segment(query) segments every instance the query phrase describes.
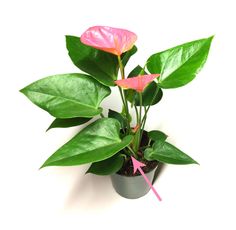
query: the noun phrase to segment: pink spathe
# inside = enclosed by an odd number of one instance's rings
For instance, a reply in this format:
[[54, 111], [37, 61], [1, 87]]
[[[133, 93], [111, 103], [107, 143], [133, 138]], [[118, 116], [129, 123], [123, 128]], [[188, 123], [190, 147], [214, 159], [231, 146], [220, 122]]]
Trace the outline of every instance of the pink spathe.
[[135, 77], [120, 80], [116, 80], [115, 83], [119, 86], [125, 89], [133, 89], [137, 91], [138, 92], [143, 92], [146, 86], [156, 78], [160, 76], [160, 74], [152, 74], [148, 75], [142, 75]]
[[123, 53], [131, 49], [137, 39], [137, 38], [136, 34], [130, 31], [124, 29], [116, 28], [105, 26], [95, 26], [88, 29], [82, 34], [80, 39], [82, 43], [86, 44], [86, 45], [94, 47], [94, 48], [102, 50], [119, 56]]

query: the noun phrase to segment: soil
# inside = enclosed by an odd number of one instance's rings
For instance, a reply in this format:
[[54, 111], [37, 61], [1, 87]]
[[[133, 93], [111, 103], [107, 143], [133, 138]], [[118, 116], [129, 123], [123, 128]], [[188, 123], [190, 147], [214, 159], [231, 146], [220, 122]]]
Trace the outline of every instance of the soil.
[[[118, 174], [128, 176], [136, 176], [140, 175], [140, 173], [138, 169], [134, 175], [133, 172], [133, 166], [131, 158], [128, 158], [121, 169], [117, 172]], [[145, 172], [143, 173], [147, 173], [154, 169], [158, 164], [158, 161], [149, 161], [143, 158], [143, 152], [141, 151], [139, 151], [138, 155], [142, 158], [138, 159], [138, 160], [146, 165], [147, 166], [142, 167], [142, 170]], [[148, 143], [149, 139], [145, 130], [143, 133], [143, 134], [141, 142], [140, 147], [146, 146]]]

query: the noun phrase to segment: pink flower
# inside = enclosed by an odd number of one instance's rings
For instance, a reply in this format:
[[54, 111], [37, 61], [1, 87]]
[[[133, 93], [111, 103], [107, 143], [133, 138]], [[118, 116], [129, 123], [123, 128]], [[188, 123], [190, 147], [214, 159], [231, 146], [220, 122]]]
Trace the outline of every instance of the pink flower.
[[83, 33], [80, 39], [82, 43], [86, 44], [87, 45], [119, 56], [123, 53], [131, 49], [137, 39], [137, 37], [134, 33], [124, 29], [114, 28], [106, 26], [93, 26], [95, 27], [91, 27]]
[[116, 80], [115, 83], [119, 86], [125, 89], [133, 89], [137, 91], [138, 92], [143, 92], [146, 86], [156, 78], [161, 75], [159, 74], [151, 74], [149, 75], [142, 75], [135, 77], [120, 80]]
[[138, 132], [137, 131], [140, 127], [140, 125], [138, 123], [133, 129], [132, 127], [132, 132], [134, 133]]

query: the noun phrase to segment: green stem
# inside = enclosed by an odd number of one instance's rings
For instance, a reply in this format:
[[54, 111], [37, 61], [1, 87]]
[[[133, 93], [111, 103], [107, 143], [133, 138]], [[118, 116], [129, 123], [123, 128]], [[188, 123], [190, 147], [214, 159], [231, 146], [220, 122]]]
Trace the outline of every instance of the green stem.
[[139, 116], [139, 129], [137, 135], [138, 135], [137, 148], [137, 152], [140, 146], [140, 144], [142, 137], [141, 127], [142, 125], [142, 94], [140, 91], [139, 96], [139, 109], [140, 107]]
[[[127, 99], [126, 99], [124, 91], [119, 86], [120, 96], [121, 94], [123, 104], [125, 109], [127, 122], [128, 126], [128, 131], [130, 134], [131, 130], [129, 119], [129, 109]], [[122, 63], [122, 61], [120, 55], [118, 55], [118, 60], [121, 76], [122, 79], [125, 79], [125, 76], [124, 67]]]
[[104, 113], [100, 113], [101, 118], [105, 118], [106, 117], [102, 114]]
[[149, 110], [151, 105], [153, 104], [154, 100], [156, 97], [158, 93], [159, 89], [158, 85], [157, 88], [152, 99], [152, 100], [147, 109], [145, 109], [145, 113], [141, 123], [143, 124], [143, 128], [144, 128], [147, 117], [147, 114]]
[[133, 150], [130, 146], [127, 146], [127, 147], [134, 156], [137, 160], [138, 158], [138, 156]]
[[139, 120], [139, 116], [137, 106], [134, 106], [136, 114], [136, 120], [138, 126]]
[[142, 119], [141, 121], [142, 117], [142, 93], [139, 93], [139, 109], [140, 107], [139, 116], [139, 124], [141, 127], [141, 123]]
[[128, 127], [128, 132], [131, 132], [131, 129], [129, 121], [129, 109], [128, 111], [127, 106], [125, 102], [125, 98], [123, 94], [123, 89], [122, 91], [121, 87], [118, 86], [121, 97], [125, 110], [126, 117], [128, 126], [127, 129]]
[[120, 69], [122, 79], [125, 79], [125, 76], [124, 67], [122, 63], [122, 61], [120, 55], [118, 55], [118, 61]]
[[139, 149], [141, 138], [141, 129], [142, 113], [142, 93], [139, 93], [139, 101], [140, 105], [139, 103], [140, 108], [139, 106], [138, 122], [139, 127], [135, 135], [134, 148], [135, 151], [138, 151]]

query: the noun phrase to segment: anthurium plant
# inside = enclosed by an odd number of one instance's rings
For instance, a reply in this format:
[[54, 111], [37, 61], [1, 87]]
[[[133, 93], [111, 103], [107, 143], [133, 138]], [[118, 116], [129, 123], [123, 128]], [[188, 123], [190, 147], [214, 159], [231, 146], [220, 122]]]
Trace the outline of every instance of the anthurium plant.
[[[147, 165], [146, 171], [151, 170], [153, 164], [160, 162], [171, 164], [197, 164], [195, 160], [167, 141], [167, 135], [161, 131], [157, 130], [146, 131], [145, 126], [150, 107], [155, 105], [161, 101], [164, 90], [183, 86], [192, 81], [204, 65], [207, 59], [213, 36], [206, 38], [189, 42], [151, 55], [143, 65], [138, 65], [128, 74], [124, 71], [129, 60], [137, 51], [135, 44], [137, 38], [136, 34], [128, 30], [102, 26], [94, 26], [85, 31], [80, 37], [66, 35], [66, 45], [69, 56], [74, 64], [83, 72], [62, 74], [50, 76], [37, 81], [20, 90], [27, 97], [36, 105], [45, 110], [55, 118], [48, 129], [69, 127], [82, 125], [89, 121], [89, 125], [85, 127], [47, 159], [41, 167], [52, 166], [70, 166], [91, 163], [88, 172], [100, 175], [108, 175], [116, 173], [132, 176], [131, 163], [131, 156]], [[101, 102], [111, 94], [111, 88], [118, 88], [120, 95], [120, 101], [122, 105], [122, 111], [116, 111], [109, 109], [107, 114], [100, 106]], [[135, 114], [134, 118], [130, 114]], [[93, 117], [93, 122], [90, 121]]]

